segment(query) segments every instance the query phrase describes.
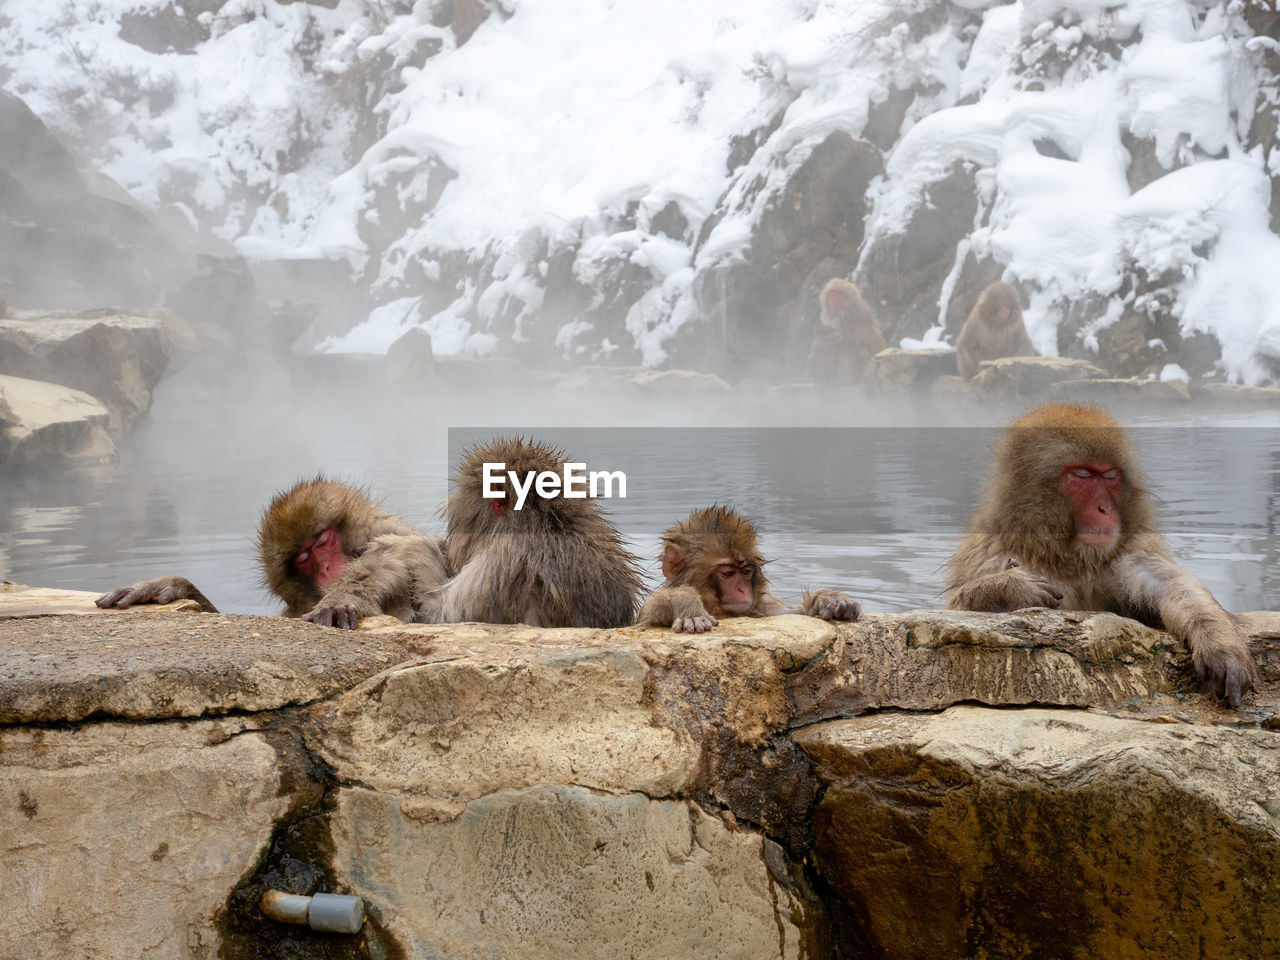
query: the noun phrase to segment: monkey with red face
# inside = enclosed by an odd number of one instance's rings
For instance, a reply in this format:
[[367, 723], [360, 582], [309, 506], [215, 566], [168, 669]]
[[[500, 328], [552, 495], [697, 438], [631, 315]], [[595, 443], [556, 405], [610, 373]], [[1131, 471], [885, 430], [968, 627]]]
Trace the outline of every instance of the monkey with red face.
[[[447, 579], [447, 567], [440, 538], [417, 534], [399, 518], [383, 511], [359, 489], [319, 477], [299, 483], [274, 497], [260, 518], [258, 553], [264, 585], [285, 604], [284, 615], [347, 629], [354, 628], [360, 618], [385, 613], [407, 621], [419, 619], [428, 596]], [[169, 576], [110, 591], [97, 599], [97, 606], [125, 608], [141, 603], [165, 603], [181, 599], [195, 599], [207, 613], [219, 611], [187, 578]]]
[[689, 518], [663, 533], [661, 565], [666, 582], [645, 601], [635, 623], [642, 626], [669, 626], [676, 632], [701, 633], [717, 625], [720, 619], [731, 617], [766, 617], [792, 612], [827, 619], [853, 621], [861, 616], [861, 605], [836, 590], [826, 589], [806, 593], [797, 609], [791, 610], [773, 595], [762, 569], [765, 562], [758, 549], [755, 526], [731, 509], [716, 506], [694, 511]]
[[1100, 410], [1084, 406], [1050, 405], [1031, 412], [1010, 425], [996, 450], [995, 471], [959, 549], [948, 562], [948, 608], [1000, 612], [1038, 606], [1114, 612], [1165, 630], [1188, 644], [1197, 674], [1235, 706], [1254, 683], [1256, 671], [1237, 621], [1220, 606], [1202, 583], [1174, 563], [1156, 527], [1153, 512], [1130, 444], [1116, 421]]

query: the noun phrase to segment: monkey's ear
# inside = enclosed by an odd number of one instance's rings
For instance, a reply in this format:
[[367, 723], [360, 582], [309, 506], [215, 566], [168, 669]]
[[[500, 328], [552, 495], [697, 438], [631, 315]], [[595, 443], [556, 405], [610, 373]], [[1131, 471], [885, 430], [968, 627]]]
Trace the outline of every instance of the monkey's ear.
[[670, 543], [665, 543], [661, 558], [661, 566], [663, 575], [666, 579], [671, 580], [678, 576], [684, 565], [682, 554], [678, 548]]

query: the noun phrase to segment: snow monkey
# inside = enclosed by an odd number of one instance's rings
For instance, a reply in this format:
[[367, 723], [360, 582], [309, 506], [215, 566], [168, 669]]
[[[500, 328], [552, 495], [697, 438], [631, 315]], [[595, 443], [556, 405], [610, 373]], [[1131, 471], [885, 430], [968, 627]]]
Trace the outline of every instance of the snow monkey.
[[[620, 535], [593, 498], [544, 497], [532, 486], [533, 476], [546, 472], [561, 474], [567, 459], [563, 452], [533, 440], [497, 438], [465, 450], [446, 504], [448, 564], [456, 575], [436, 593], [433, 617], [439, 622], [523, 623], [543, 627], [616, 627], [632, 624], [641, 585], [635, 558], [624, 548]], [[505, 480], [499, 497], [484, 497], [484, 467], [486, 463], [504, 464], [500, 476], [514, 475], [527, 494], [522, 498]]]
[[719, 619], [730, 617], [767, 617], [791, 612], [833, 620], [855, 621], [861, 616], [861, 604], [832, 588], [805, 593], [800, 605], [792, 611], [774, 596], [762, 571], [764, 563], [757, 546], [757, 535], [753, 525], [730, 508], [715, 506], [697, 510], [662, 535], [661, 569], [667, 581], [645, 601], [637, 618], [637, 625], [670, 627], [676, 632], [701, 633], [715, 626]]
[[[351, 486], [319, 477], [304, 481], [275, 496], [262, 515], [257, 543], [263, 584], [285, 604], [284, 615], [347, 629], [354, 628], [360, 618], [383, 612], [405, 620], [419, 619], [426, 596], [445, 581], [447, 573], [440, 539], [416, 534], [401, 519], [383, 511], [362, 492]], [[180, 599], [195, 599], [206, 612], [218, 612], [212, 603], [185, 577], [165, 577], [114, 590], [97, 599], [98, 606], [123, 608], [146, 602], [165, 603]]]
[[1012, 285], [996, 281], [985, 288], [963, 325], [956, 342], [956, 350], [959, 375], [967, 380], [977, 374], [981, 361], [1013, 356], [1035, 356], [1036, 352], [1024, 325], [1019, 294]]
[[997, 446], [993, 474], [961, 544], [948, 563], [948, 608], [1000, 612], [1038, 606], [1075, 610], [1106, 610], [1164, 629], [1188, 645], [1199, 678], [1212, 680], [1215, 692], [1237, 706], [1255, 681], [1255, 668], [1237, 623], [1216, 601], [1205, 586], [1174, 563], [1156, 527], [1152, 507], [1129, 442], [1118, 424], [1105, 412], [1086, 406], [1052, 405], [1039, 408], [1011, 423]]
[[831, 279], [820, 293], [821, 312], [819, 325], [815, 330], [808, 363], [810, 373], [815, 381], [826, 383], [849, 383], [861, 380], [868, 362], [887, 345], [874, 314], [853, 283], [839, 279]]

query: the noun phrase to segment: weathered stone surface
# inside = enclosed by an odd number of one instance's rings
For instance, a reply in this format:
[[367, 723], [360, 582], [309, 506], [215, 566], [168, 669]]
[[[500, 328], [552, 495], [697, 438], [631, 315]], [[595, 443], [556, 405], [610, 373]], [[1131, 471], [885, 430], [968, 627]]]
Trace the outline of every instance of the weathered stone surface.
[[941, 376], [956, 374], [955, 352], [951, 349], [931, 349], [909, 350], [897, 348], [888, 348], [875, 355], [869, 363], [865, 378], [867, 383], [880, 390], [898, 390], [912, 388], [927, 388]]
[[[30, 587], [7, 581], [0, 582], [0, 621], [48, 616], [75, 615], [118, 614], [125, 612], [118, 610], [104, 610], [96, 606], [93, 600], [99, 595], [92, 592]], [[200, 611], [200, 604], [192, 600], [182, 600], [167, 604], [146, 606], [147, 611], [171, 610], [176, 611]]]
[[973, 377], [972, 384], [980, 398], [996, 401], [1029, 400], [1042, 398], [1055, 383], [1093, 378], [1103, 378], [1107, 375], [1102, 369], [1084, 360], [1056, 357], [1011, 357], [980, 362], [978, 373]]
[[788, 700], [793, 704], [795, 723], [874, 709], [936, 710], [964, 702], [1005, 705], [1113, 706], [1134, 697], [1146, 697], [1178, 686], [1180, 647], [1166, 634], [1113, 614], [1029, 610], [1011, 614], [929, 611], [891, 615], [871, 615], [852, 629], [844, 629], [819, 661], [788, 677]]
[[721, 820], [686, 802], [652, 800], [641, 794], [603, 795], [577, 785], [498, 791], [470, 803], [458, 819], [446, 824], [424, 823], [405, 815], [397, 795], [357, 787], [341, 790], [333, 826], [338, 868], [369, 901], [397, 920], [392, 929], [417, 957], [577, 958], [608, 960], [624, 956], [747, 958], [816, 956], [824, 925], [809, 903], [797, 896], [785, 871], [780, 849], [754, 831], [731, 832]]
[[76, 616], [17, 619], [0, 624], [0, 723], [72, 722], [95, 716], [141, 719], [196, 717], [238, 711], [265, 711], [333, 696], [387, 667], [414, 656], [412, 639], [368, 633], [346, 634], [292, 619], [149, 611], [144, 608], [89, 617]]
[[637, 650], [618, 649], [620, 638], [604, 631], [562, 630], [552, 643], [522, 643], [512, 634], [459, 639], [421, 663], [386, 672], [344, 697], [333, 715], [320, 724], [315, 748], [343, 778], [406, 797], [401, 808], [410, 816], [423, 820], [450, 819], [472, 800], [498, 789], [553, 783], [572, 783], [613, 792], [641, 790], [653, 797], [673, 797], [695, 774], [700, 752], [688, 733], [657, 716], [645, 693], [650, 669]]
[[1245, 409], [1272, 408], [1280, 407], [1280, 388], [1254, 387], [1234, 384], [1211, 382], [1204, 382], [1197, 385], [1192, 392], [1193, 397], [1201, 404], [1211, 406], [1231, 407]]
[[89, 394], [69, 387], [18, 377], [0, 375], [0, 454], [7, 464], [31, 464], [57, 461], [76, 462], [93, 462], [114, 458], [118, 452], [108, 432], [109, 414], [106, 408]]
[[[975, 701], [1004, 707], [998, 718], [1037, 714], [1011, 706], [1084, 705], [1164, 721], [1132, 729], [1213, 730], [1202, 723], [1251, 720], [1268, 726], [1280, 683], [1280, 615], [1244, 615], [1262, 675], [1242, 713], [1223, 709], [1197, 687], [1180, 649], [1164, 634], [1109, 616], [1036, 611], [1012, 615], [921, 611], [868, 617], [852, 625], [795, 616], [729, 620], [703, 636], [682, 636], [662, 629], [547, 630], [486, 624], [406, 625], [387, 617], [369, 618], [353, 633], [288, 620], [137, 610], [5, 620], [6, 594], [0, 590], [0, 723], [79, 724], [74, 730], [0, 732], [0, 803], [15, 736], [54, 745], [15, 788], [30, 797], [60, 791], [85, 765], [74, 744], [143, 744], [156, 764], [120, 762], [120, 778], [138, 780], [147, 836], [187, 816], [217, 816], [186, 798], [186, 783], [222, 802], [200, 773], [168, 773], [185, 751], [202, 768], [206, 752], [257, 744], [259, 733], [277, 752], [255, 784], [279, 801], [269, 846], [263, 828], [246, 829], [253, 852], [219, 855], [218, 893], [196, 892], [168, 934], [158, 934], [133, 902], [132, 860], [97, 874], [119, 881], [108, 909], [42, 901], [7, 927], [0, 893], [0, 954], [26, 930], [71, 930], [43, 937], [24, 957], [135, 955], [113, 952], [117, 943], [138, 941], [145, 956], [329, 956], [299, 949], [296, 934], [264, 924], [255, 906], [265, 884], [356, 891], [370, 898], [368, 942], [412, 957], [540, 957], [557, 943], [589, 956], [855, 956], [868, 947], [850, 891], [829, 877], [820, 897], [804, 863], [858, 856], [834, 827], [814, 835], [813, 811], [840, 794], [831, 765], [808, 740], [827, 720], [889, 710], [934, 711]], [[137, 842], [139, 864], [184, 894], [210, 868], [184, 847], [182, 857], [143, 862], [158, 848]], [[92, 597], [11, 591], [9, 611], [75, 609]], [[207, 770], [226, 766], [228, 790], [241, 790], [240, 761], [211, 752]], [[1147, 890], [1143, 878], [1120, 877], [1110, 903]], [[112, 824], [131, 824], [104, 773]], [[0, 866], [30, 869], [21, 840], [2, 848], [14, 851]], [[1011, 770], [1039, 735], [1006, 743]], [[1172, 848], [1166, 871], [1195, 863], [1196, 851]], [[954, 933], [945, 914], [920, 935], [944, 940]], [[81, 847], [51, 855], [80, 871]], [[179, 721], [122, 726], [96, 716]], [[1271, 882], [1244, 862], [1239, 883]], [[1016, 822], [1000, 821], [1006, 833], [990, 842], [1014, 845]], [[253, 711], [253, 718], [191, 719], [202, 714]], [[168, 807], [150, 800], [151, 783], [167, 787]], [[1103, 758], [1127, 752], [1129, 740], [1118, 736]], [[1270, 763], [1241, 748], [1236, 763]], [[250, 792], [244, 816], [257, 817], [258, 794]], [[1075, 821], [1068, 815], [1054, 829], [1066, 836]], [[1141, 735], [1132, 742], [1137, 756], [1149, 752]], [[212, 924], [209, 902], [226, 902]]]
[[1271, 894], [1280, 882], [1280, 739], [1272, 732], [1181, 724], [1157, 724], [1061, 710], [1000, 711], [959, 706], [936, 716], [889, 714], [821, 724], [795, 734], [827, 788], [814, 817], [817, 866], [842, 901], [832, 910], [853, 919], [844, 929], [857, 932], [855, 948], [882, 958], [1061, 957], [1128, 957], [1195, 958], [1280, 954], [1280, 903]]
[[1054, 402], [1075, 403], [1087, 403], [1168, 404], [1189, 401], [1191, 397], [1187, 383], [1181, 380], [1101, 379], [1063, 381], [1050, 386], [1050, 397]]
[[106, 406], [111, 415], [112, 430], [120, 431], [151, 406], [151, 391], [163, 376], [174, 349], [174, 332], [164, 317], [123, 313], [108, 309], [84, 311], [78, 314], [25, 311], [0, 320], [0, 374], [43, 380], [86, 391]]
[[0, 926], [0, 956], [15, 958], [144, 958], [159, 960], [217, 956], [219, 946], [212, 921], [241, 875], [250, 868], [290, 801], [276, 752], [261, 735], [246, 731], [244, 721], [221, 720], [181, 725], [96, 724], [74, 729], [0, 729]]

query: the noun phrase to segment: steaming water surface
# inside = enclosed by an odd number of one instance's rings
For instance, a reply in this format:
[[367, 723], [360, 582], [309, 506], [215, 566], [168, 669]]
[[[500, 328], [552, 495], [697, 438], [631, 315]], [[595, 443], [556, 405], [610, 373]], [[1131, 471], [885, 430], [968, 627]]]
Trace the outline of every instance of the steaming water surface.
[[[446, 494], [449, 466], [464, 442], [493, 435], [494, 429], [447, 430], [448, 415], [375, 419], [342, 428], [333, 412], [317, 408], [301, 430], [295, 416], [276, 416], [270, 404], [221, 415], [216, 405], [158, 404], [139, 427], [118, 463], [46, 476], [9, 476], [0, 490], [0, 574], [24, 584], [98, 591], [165, 573], [187, 575], [225, 612], [275, 613], [276, 605], [259, 585], [253, 546], [258, 515], [272, 493], [316, 472], [362, 484], [417, 527], [443, 533], [438, 509]], [[954, 548], [981, 486], [995, 429], [918, 427], [885, 429], [542, 428], [522, 431], [558, 443], [593, 469], [624, 470], [628, 477], [628, 498], [605, 503], [656, 583], [659, 532], [698, 505], [729, 503], [757, 521], [774, 590], [790, 603], [807, 587], [835, 586], [860, 599], [868, 610], [899, 611], [939, 605], [943, 564]], [[1280, 426], [1274, 420], [1252, 419], [1195, 426], [1140, 427], [1130, 432], [1141, 451], [1173, 553], [1231, 610], [1273, 609], [1280, 603], [1277, 569]]]

